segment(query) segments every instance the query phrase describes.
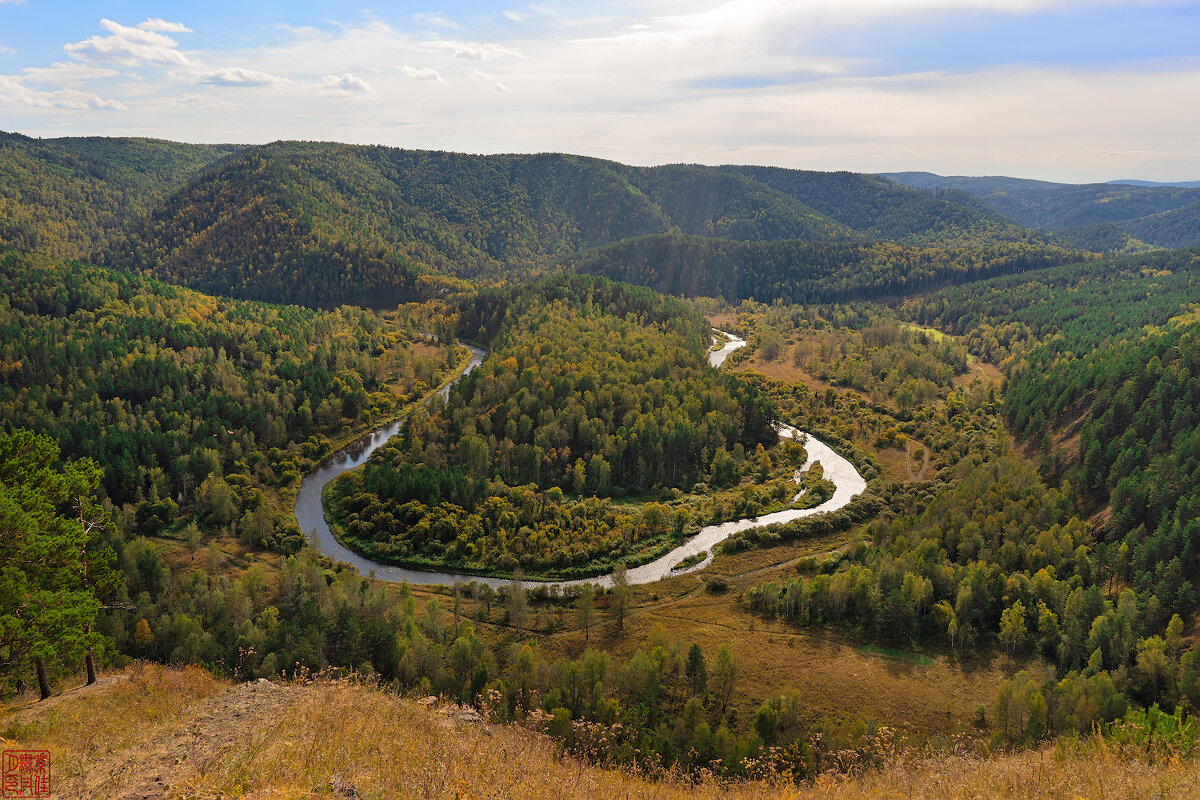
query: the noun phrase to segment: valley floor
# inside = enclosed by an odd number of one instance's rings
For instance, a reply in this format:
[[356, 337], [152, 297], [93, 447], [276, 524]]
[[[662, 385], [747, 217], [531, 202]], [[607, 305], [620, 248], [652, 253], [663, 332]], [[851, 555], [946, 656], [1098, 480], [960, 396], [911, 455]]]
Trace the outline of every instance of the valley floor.
[[98, 685], [73, 690], [44, 703], [12, 707], [0, 714], [0, 735], [5, 749], [43, 749], [52, 752], [55, 797], [124, 800], [148, 798], [478, 798], [792, 798], [1062, 798], [1151, 798], [1196, 796], [1200, 789], [1200, 762], [1193, 759], [1156, 761], [1108, 744], [1060, 744], [1020, 753], [995, 755], [883, 753], [883, 766], [848, 776], [823, 775], [815, 784], [793, 785], [783, 780], [723, 784], [711, 780], [693, 784], [671, 775], [653, 780], [625, 771], [595, 767], [561, 755], [548, 737], [519, 727], [490, 725], [452, 706], [427, 705], [343, 680], [227, 685], [194, 668], [177, 669], [147, 665], [104, 677]]

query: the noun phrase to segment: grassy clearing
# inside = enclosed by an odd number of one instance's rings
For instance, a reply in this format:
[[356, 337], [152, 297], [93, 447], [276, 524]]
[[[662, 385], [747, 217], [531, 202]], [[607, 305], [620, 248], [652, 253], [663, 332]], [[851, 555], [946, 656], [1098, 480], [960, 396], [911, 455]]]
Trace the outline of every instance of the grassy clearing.
[[868, 655], [873, 655], [893, 658], [923, 666], [928, 666], [934, 664], [934, 659], [924, 654], [883, 647], [866, 643], [856, 648], [858, 652]]
[[[731, 555], [719, 555], [706, 570], [634, 588], [633, 609], [622, 632], [602, 614], [602, 624], [592, 630], [587, 645], [614, 653], [619, 660], [630, 657], [641, 646], [677, 639], [685, 649], [694, 641], [711, 657], [724, 642], [739, 658], [739, 676], [732, 704], [748, 724], [762, 701], [792, 689], [799, 693], [812, 726], [847, 729], [872, 721], [893, 726], [913, 741], [944, 740], [964, 732], [974, 732], [975, 709], [991, 703], [1000, 684], [1014, 667], [1006, 662], [962, 663], [946, 655], [901, 659], [882, 651], [865, 650], [832, 631], [806, 628], [754, 614], [740, 604], [739, 594], [753, 584], [793, 573], [797, 559], [833, 550], [845, 541], [845, 536]], [[585, 647], [583, 632], [567, 629], [538, 639], [545, 656], [578, 657]], [[705, 590], [705, 580], [718, 574], [730, 584], [727, 593], [713, 595]]]
[[756, 617], [725, 597], [702, 593], [670, 605], [652, 606], [626, 621], [626, 635], [614, 641], [611, 625], [602, 632], [604, 647], [628, 657], [636, 646], [654, 641], [668, 631], [686, 644], [697, 642], [706, 653], [714, 653], [723, 642], [739, 657], [740, 673], [733, 702], [741, 717], [751, 718], [763, 700], [789, 690], [798, 691], [811, 725], [839, 728], [873, 720], [896, 727], [915, 740], [952, 736], [971, 728], [975, 707], [990, 703], [1005, 672], [989, 665], [966, 670], [944, 655], [925, 664], [859, 651], [837, 636], [820, 631], [805, 631], [782, 622]]
[[[545, 658], [578, 658], [587, 647], [608, 651], [621, 662], [645, 645], [678, 641], [684, 650], [694, 641], [711, 659], [724, 642], [739, 659], [739, 675], [732, 703], [746, 727], [761, 703], [791, 689], [800, 693], [812, 726], [847, 730], [871, 721], [892, 726], [913, 741], [943, 741], [964, 732], [975, 733], [976, 708], [991, 705], [1001, 682], [1019, 667], [1006, 661], [962, 662], [944, 654], [907, 660], [856, 646], [855, 642], [832, 631], [802, 627], [754, 614], [738, 602], [742, 591], [763, 581], [794, 575], [796, 562], [807, 556], [819, 556], [844, 546], [854, 534], [844, 533], [815, 540], [717, 556], [707, 569], [632, 588], [630, 613], [621, 632], [606, 611], [601, 611], [586, 643], [572, 608], [534, 603], [532, 620], [527, 626]], [[480, 634], [503, 653], [516, 637], [515, 631], [506, 625], [502, 603], [481, 614]], [[449, 590], [439, 587], [412, 587], [420, 605], [433, 596], [450, 609]], [[722, 594], [709, 594], [705, 582], [719, 575], [730, 587]], [[469, 600], [463, 603], [464, 618], [471, 619], [474, 612]], [[561, 620], [562, 628], [550, 631], [547, 624]]]
[[785, 346], [778, 359], [767, 361], [757, 351], [748, 358], [735, 365], [733, 369], [738, 372], [756, 371], [773, 379], [791, 383], [800, 383], [815, 391], [822, 391], [828, 388], [836, 388], [842, 392], [852, 392], [866, 401], [870, 401], [867, 395], [852, 388], [840, 387], [819, 378], [794, 363], [794, 346]]

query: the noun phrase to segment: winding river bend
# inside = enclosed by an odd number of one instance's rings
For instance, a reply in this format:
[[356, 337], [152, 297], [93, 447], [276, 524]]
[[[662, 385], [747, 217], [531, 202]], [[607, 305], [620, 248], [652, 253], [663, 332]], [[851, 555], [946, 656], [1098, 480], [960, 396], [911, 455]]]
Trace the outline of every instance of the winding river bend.
[[[802, 439], [808, 454], [807, 463], [797, 471], [796, 477], [820, 461], [824, 477], [836, 485], [833, 495], [823, 503], [810, 509], [788, 509], [760, 516], [706, 526], [697, 534], [655, 561], [628, 570], [627, 578], [630, 585], [650, 583], [671, 576], [702, 569], [711, 562], [715, 545], [737, 532], [840, 509], [865, 490], [866, 482], [851, 463], [818, 440], [786, 425], [779, 425], [780, 436]], [[450, 585], [457, 581], [478, 581], [497, 587], [509, 584], [509, 580], [456, 573], [424, 571], [374, 562], [347, 548], [336, 539], [325, 520], [321, 497], [324, 487], [341, 474], [366, 462], [372, 453], [400, 430], [401, 419], [359, 439], [328, 457], [318, 469], [303, 478], [296, 500], [295, 517], [301, 529], [309, 534], [310, 541], [324, 554], [335, 560], [351, 564], [361, 574], [392, 582]], [[718, 368], [733, 351], [745, 345], [745, 341], [733, 335], [717, 331], [726, 338], [725, 344], [707, 355], [710, 365]], [[590, 583], [611, 586], [611, 574], [584, 579], [554, 582], [525, 581], [527, 586], [550, 585], [568, 586]], [[472, 357], [460, 378], [480, 364], [487, 353], [468, 344]], [[670, 569], [684, 559], [702, 553], [705, 560], [685, 570]], [[448, 395], [450, 383], [437, 392], [442, 397]]]

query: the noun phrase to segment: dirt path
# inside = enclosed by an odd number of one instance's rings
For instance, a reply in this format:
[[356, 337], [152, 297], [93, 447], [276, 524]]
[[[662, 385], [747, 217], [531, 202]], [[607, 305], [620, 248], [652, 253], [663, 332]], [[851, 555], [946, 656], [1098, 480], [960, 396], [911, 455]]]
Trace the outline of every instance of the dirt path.
[[55, 784], [56, 796], [118, 800], [144, 800], [188, 795], [187, 789], [196, 777], [223, 763], [223, 758], [231, 751], [241, 751], [236, 745], [279, 725], [289, 709], [303, 698], [310, 687], [275, 684], [265, 680], [233, 686], [206, 700], [185, 716], [166, 734], [121, 751], [114, 752], [94, 763], [85, 775], [65, 777]]

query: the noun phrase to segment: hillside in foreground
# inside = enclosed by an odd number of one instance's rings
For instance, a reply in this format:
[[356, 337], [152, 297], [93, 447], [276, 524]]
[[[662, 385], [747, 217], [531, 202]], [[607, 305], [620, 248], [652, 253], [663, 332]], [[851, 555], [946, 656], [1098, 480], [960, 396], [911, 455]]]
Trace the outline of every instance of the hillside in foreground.
[[528, 720], [527, 727], [488, 725], [472, 711], [416, 701], [345, 681], [227, 684], [198, 669], [137, 665], [132, 669], [104, 676], [96, 686], [77, 689], [39, 704], [14, 705], [0, 712], [0, 743], [6, 749], [42, 749], [51, 752], [55, 796], [105, 798], [147, 797], [346, 798], [440, 797], [573, 798], [817, 798], [967, 797], [1028, 798], [1124, 797], [1188, 797], [1200, 790], [1200, 761], [1096, 740], [1085, 745], [1063, 744], [1017, 754], [916, 753], [897, 748], [880, 734], [877, 752], [848, 775], [830, 768], [815, 781], [796, 785], [767, 769], [760, 780], [722, 783], [707, 779], [689, 783], [673, 775], [648, 776], [604, 768], [564, 754]]

